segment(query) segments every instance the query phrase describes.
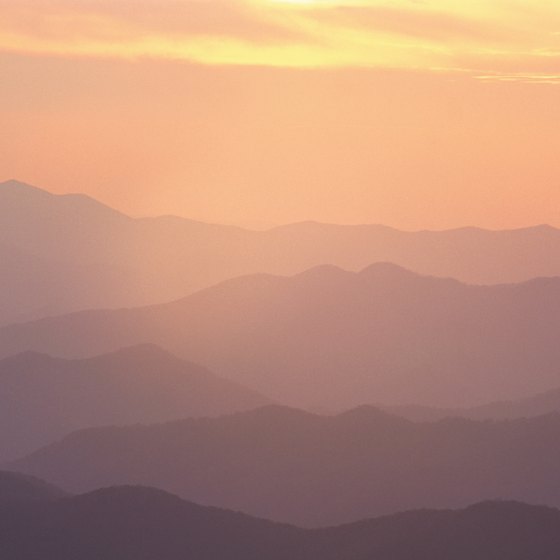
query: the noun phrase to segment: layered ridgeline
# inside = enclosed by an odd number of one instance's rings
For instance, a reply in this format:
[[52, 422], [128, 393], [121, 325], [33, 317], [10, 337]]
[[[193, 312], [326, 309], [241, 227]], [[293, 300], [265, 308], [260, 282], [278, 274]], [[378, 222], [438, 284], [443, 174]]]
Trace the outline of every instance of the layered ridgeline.
[[5, 471], [0, 471], [0, 509], [5, 510], [25, 504], [34, 503], [41, 501], [59, 499], [70, 495], [60, 489], [37, 478], [13, 472]]
[[451, 419], [435, 423], [414, 423], [366, 406], [332, 417], [315, 415], [292, 409], [273, 406], [217, 419], [188, 420], [150, 426], [90, 429], [74, 433], [62, 440], [10, 465], [12, 469], [42, 478], [69, 491], [82, 492], [109, 485], [138, 484], [158, 487], [195, 502], [238, 510], [260, 517], [307, 526], [325, 526], [417, 508], [456, 508], [484, 500], [505, 499], [560, 506], [558, 475], [560, 468], [560, 415], [501, 422]]
[[172, 303], [134, 309], [83, 312], [0, 329], [0, 357], [28, 350], [70, 357], [87, 356], [146, 341], [153, 342], [182, 357], [207, 366], [218, 374], [246, 385], [281, 403], [304, 407], [319, 406], [339, 410], [367, 403], [416, 404], [449, 407], [472, 406], [491, 401], [524, 397], [560, 386], [560, 343], [560, 278], [539, 279], [520, 284], [485, 286], [466, 285], [454, 280], [420, 276], [393, 265], [375, 264], [356, 274], [333, 267], [319, 267], [292, 277], [254, 275], [232, 279]]
[[560, 275], [560, 231], [547, 226], [508, 231], [492, 231], [470, 228], [439, 232], [405, 232], [378, 225], [342, 226], [309, 222], [284, 226], [261, 232], [209, 224], [173, 217], [133, 219], [83, 195], [56, 195], [15, 181], [0, 184], [0, 298], [0, 323], [4, 324], [88, 308], [135, 306], [173, 300], [225, 279], [250, 273], [294, 274], [317, 265], [332, 264], [356, 271], [374, 262], [390, 261], [424, 274], [455, 278], [474, 283], [517, 282], [540, 276]]
[[77, 429], [103, 425], [146, 423], [197, 416], [219, 415], [252, 408], [271, 402], [258, 394], [235, 383], [216, 377], [206, 369], [180, 359], [152, 345], [141, 345], [85, 360], [67, 360], [29, 352], [0, 361], [0, 461], [10, 460], [28, 453]]
[[478, 420], [530, 418], [560, 411], [560, 389], [556, 388], [539, 394], [516, 400], [498, 401], [472, 407], [456, 408], [441, 408], [418, 405], [388, 406], [379, 405], [381, 409], [393, 414], [415, 421], [436, 421], [448, 418], [466, 418]]
[[[152, 560], [156, 558], [175, 560], [194, 558], [202, 560], [363, 560], [368, 557], [377, 560], [406, 560], [425, 558], [432, 560], [524, 560], [531, 558], [542, 560], [556, 560], [560, 555], [560, 514], [558, 510], [509, 502], [487, 502], [457, 511], [415, 511], [322, 530], [304, 530], [288, 525], [281, 525], [225, 510], [199, 506], [158, 490], [140, 487], [117, 487], [99, 490], [85, 495], [56, 498], [37, 491], [35, 501], [25, 500], [18, 504], [4, 502], [0, 493], [0, 555], [3, 560], [100, 560]], [[13, 476], [9, 473], [0, 473], [0, 489], [3, 478]]]

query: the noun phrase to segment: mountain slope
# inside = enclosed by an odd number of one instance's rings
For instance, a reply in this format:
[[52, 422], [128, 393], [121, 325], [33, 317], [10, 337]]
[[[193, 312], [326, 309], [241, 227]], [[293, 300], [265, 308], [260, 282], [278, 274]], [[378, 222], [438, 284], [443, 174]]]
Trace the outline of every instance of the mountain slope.
[[0, 357], [27, 350], [72, 357], [87, 356], [146, 341], [153, 342], [178, 355], [204, 364], [220, 375], [254, 388], [279, 402], [302, 407], [321, 406], [339, 410], [370, 402], [393, 404], [415, 403], [443, 407], [471, 406], [494, 400], [517, 399], [560, 385], [560, 345], [556, 344], [560, 325], [560, 279], [541, 279], [518, 285], [470, 286], [453, 280], [424, 277], [382, 262], [355, 274], [333, 267], [319, 267], [292, 277], [256, 275], [233, 279], [169, 304], [128, 310], [84, 312], [0, 329]]
[[62, 560], [67, 559], [94, 560], [139, 560], [196, 558], [200, 560], [278, 558], [289, 558], [288, 554], [280, 552], [284, 549], [298, 549], [301, 545], [296, 539], [302, 532], [294, 528], [280, 526], [230, 512], [200, 507], [155, 489], [123, 487], [100, 490], [90, 494], [36, 504], [32, 507], [4, 512], [0, 508], [0, 555], [3, 560]]
[[390, 413], [415, 421], [437, 421], [446, 418], [467, 418], [477, 420], [497, 420], [535, 417], [560, 411], [560, 389], [553, 389], [539, 394], [517, 400], [501, 401], [493, 402], [473, 407], [461, 408], [439, 408], [411, 405], [380, 407]]
[[[17, 262], [0, 269], [0, 282], [10, 286], [10, 291], [0, 293], [0, 325], [89, 308], [137, 306], [176, 299], [225, 279], [252, 273], [294, 274], [314, 266], [329, 263], [356, 271], [373, 262], [390, 261], [424, 274], [455, 278], [474, 283], [517, 282], [540, 276], [560, 275], [560, 231], [547, 226], [508, 231], [492, 231], [470, 228], [438, 232], [405, 232], [378, 225], [342, 226], [309, 222], [284, 226], [261, 232], [203, 223], [175, 217], [133, 219], [83, 195], [55, 195], [16, 181], [0, 183], [0, 262], [7, 262], [17, 254]], [[46, 279], [44, 286], [33, 284], [32, 278]], [[17, 308], [10, 304], [18, 300]]]
[[509, 499], [560, 506], [560, 491], [557, 480], [560, 463], [560, 414], [528, 420], [496, 422], [477, 422], [457, 419], [433, 423], [413, 423], [368, 407], [362, 407], [334, 417], [323, 417], [288, 408], [273, 406], [215, 419], [188, 420], [150, 426], [92, 429], [78, 432], [11, 465], [12, 469], [43, 478], [69, 491], [80, 492], [111, 485], [138, 484], [158, 487], [199, 503], [226, 507], [261, 517], [308, 526], [324, 526], [421, 507], [454, 508], [489, 499]]
[[5, 510], [13, 507], [46, 500], [58, 499], [66, 496], [67, 494], [61, 490], [39, 479], [19, 473], [4, 471], [0, 471], [0, 508]]
[[232, 382], [218, 378], [202, 367], [183, 361], [154, 346], [140, 345], [110, 354], [82, 360], [67, 360], [29, 352], [0, 360], [0, 459], [4, 461], [22, 455], [80, 428], [102, 425], [146, 423], [196, 416], [218, 415], [261, 406], [269, 401], [252, 391]]
[[[141, 305], [174, 299], [212, 283], [216, 276], [216, 267], [227, 267], [227, 247], [221, 248], [228, 239], [235, 244], [235, 235], [243, 230], [172, 218], [132, 219], [84, 195], [55, 195], [17, 181], [0, 182], [0, 261], [14, 261], [13, 266], [5, 266], [0, 273], [0, 282], [10, 286], [10, 292], [4, 292], [0, 301], [0, 325], [83, 309]], [[221, 279], [236, 274], [225, 270], [216, 277]], [[40, 278], [45, 284], [31, 285], [31, 278]], [[10, 306], [13, 299], [18, 301], [18, 307]]]
[[201, 560], [352, 560], [408, 560], [429, 558], [433, 560], [555, 560], [560, 553], [560, 511], [515, 503], [484, 503], [459, 511], [416, 511], [335, 528], [308, 531], [264, 521], [228, 511], [202, 507], [150, 488], [121, 487], [101, 490], [85, 495], [30, 504], [26, 508], [6, 513], [0, 503], [0, 554], [4, 560], [99, 560], [152, 560], [156, 558], [179, 560], [194, 558]]

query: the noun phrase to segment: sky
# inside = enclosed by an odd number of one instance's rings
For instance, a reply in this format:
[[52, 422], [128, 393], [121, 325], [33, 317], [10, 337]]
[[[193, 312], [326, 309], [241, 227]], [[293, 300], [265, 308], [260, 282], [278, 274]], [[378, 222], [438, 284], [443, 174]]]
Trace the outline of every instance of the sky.
[[548, 223], [560, 226], [560, 165], [557, 150], [560, 140], [560, 1], [498, 0], [288, 0], [0, 0], [0, 179], [18, 178], [57, 193], [85, 192], [132, 215], [177, 214], [205, 221], [261, 226], [305, 220], [345, 223], [382, 223], [404, 229], [441, 229], [472, 225], [497, 229]]

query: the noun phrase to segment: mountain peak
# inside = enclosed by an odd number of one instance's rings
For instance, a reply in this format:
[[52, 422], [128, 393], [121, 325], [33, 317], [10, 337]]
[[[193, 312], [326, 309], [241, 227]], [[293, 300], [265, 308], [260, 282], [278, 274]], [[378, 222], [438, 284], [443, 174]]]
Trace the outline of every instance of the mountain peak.
[[294, 276], [301, 279], [313, 279], [336, 278], [342, 278], [346, 277], [351, 273], [337, 266], [328, 264], [323, 264], [308, 269]]
[[282, 424], [289, 423], [297, 423], [315, 418], [319, 418], [319, 416], [301, 409], [279, 404], [271, 404], [258, 407], [248, 411], [242, 411], [234, 414], [233, 416], [243, 419], [249, 419], [253, 422], [258, 421], [257, 423], [263, 425], [269, 425], [272, 423]]
[[6, 210], [10, 213], [14, 211], [20, 212], [38, 208], [51, 212], [55, 209], [59, 210], [70, 211], [73, 215], [79, 212], [81, 216], [91, 216], [121, 219], [129, 217], [88, 195], [79, 193], [72, 193], [56, 194], [32, 185], [13, 179], [11, 179], [0, 183], [0, 199], [6, 203]]
[[411, 422], [404, 418], [386, 411], [376, 406], [365, 404], [340, 413], [334, 416], [335, 419], [349, 421], [354, 421], [358, 424], [365, 422], [392, 422], [400, 424], [408, 424]]
[[164, 358], [174, 357], [171, 353], [165, 350], [161, 347], [153, 343], [140, 343], [134, 345], [123, 347], [113, 352], [106, 354], [106, 356], [123, 357], [159, 357], [157, 358], [166, 357]]
[[368, 266], [360, 271], [359, 274], [363, 276], [385, 278], [418, 278], [420, 275], [408, 269], [396, 264], [389, 262], [377, 262]]
[[88, 358], [87, 361], [95, 363], [111, 363], [126, 368], [134, 366], [147, 367], [153, 367], [157, 371], [164, 365], [178, 366], [182, 367], [187, 365], [198, 370], [203, 368], [180, 358], [155, 344], [149, 343], [141, 343], [136, 345], [126, 346], [114, 351]]
[[1, 360], [2, 363], [19, 364], [29, 366], [39, 364], [67, 362], [75, 362], [109, 360], [113, 360], [131, 362], [131, 361], [144, 363], [149, 362], [156, 362], [160, 364], [164, 361], [183, 361], [174, 355], [153, 343], [141, 343], [130, 346], [126, 346], [112, 352], [85, 358], [72, 359], [57, 357], [47, 353], [33, 350], [27, 350], [5, 358]]
[[8, 193], [8, 194], [24, 196], [35, 196], [50, 197], [54, 195], [48, 191], [15, 179], [10, 179], [0, 183], [0, 194]]

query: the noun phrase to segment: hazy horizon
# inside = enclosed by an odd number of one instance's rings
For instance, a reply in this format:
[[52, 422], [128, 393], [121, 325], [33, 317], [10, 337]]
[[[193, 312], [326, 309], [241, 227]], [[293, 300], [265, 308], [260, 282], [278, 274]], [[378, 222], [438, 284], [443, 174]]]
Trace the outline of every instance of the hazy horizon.
[[136, 219], [165, 218], [177, 218], [195, 222], [205, 223], [209, 225], [231, 226], [254, 231], [267, 231], [288, 226], [304, 224], [331, 225], [344, 227], [374, 226], [382, 227], [408, 233], [435, 232], [445, 232], [470, 229], [494, 232], [505, 232], [547, 227], [560, 230], [560, 224], [557, 226], [550, 223], [537, 222], [510, 228], [491, 228], [469, 223], [452, 227], [437, 229], [421, 228], [415, 229], [407, 229], [384, 223], [362, 222], [324, 222], [310, 218], [292, 222], [266, 224], [262, 222], [255, 223], [251, 221], [235, 223], [227, 222], [207, 222], [193, 216], [176, 213], [164, 214], [131, 214], [122, 208], [116, 207], [90, 194], [76, 190], [70, 190], [66, 192], [56, 192], [20, 179], [12, 177], [0, 180], [0, 188], [7, 184], [18, 184], [45, 192], [54, 196], [75, 195], [81, 195], [86, 196], [103, 205], [129, 217]]

